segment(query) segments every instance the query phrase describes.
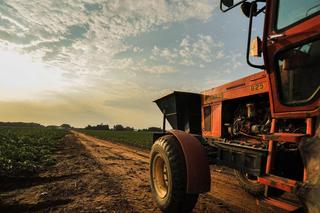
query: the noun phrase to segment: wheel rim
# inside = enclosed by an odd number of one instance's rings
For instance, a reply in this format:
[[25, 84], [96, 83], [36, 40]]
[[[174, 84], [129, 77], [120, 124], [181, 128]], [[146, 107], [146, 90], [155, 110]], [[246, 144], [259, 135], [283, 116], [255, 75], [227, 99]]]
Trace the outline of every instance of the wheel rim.
[[244, 177], [250, 182], [253, 184], [258, 184], [259, 183], [258, 180], [257, 176], [251, 175], [247, 173], [244, 173]]
[[153, 164], [153, 181], [155, 190], [157, 194], [160, 198], [164, 198], [168, 193], [168, 183], [169, 177], [168, 170], [166, 164], [164, 160], [160, 155], [161, 154], [157, 154], [154, 159]]

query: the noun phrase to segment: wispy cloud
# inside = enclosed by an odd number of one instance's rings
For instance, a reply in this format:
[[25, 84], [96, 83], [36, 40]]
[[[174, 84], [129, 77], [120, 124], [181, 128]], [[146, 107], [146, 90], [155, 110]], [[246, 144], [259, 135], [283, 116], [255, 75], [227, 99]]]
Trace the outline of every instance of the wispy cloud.
[[169, 49], [168, 48], [160, 49], [156, 46], [154, 46], [152, 50], [152, 54], [151, 59], [152, 59], [156, 60], [159, 56], [160, 57], [166, 60], [170, 63], [174, 63], [174, 58], [175, 60], [178, 56], [179, 55], [175, 52], [177, 51], [172, 51]]
[[171, 48], [173, 49], [165, 48], [159, 48], [155, 45], [152, 50], [152, 55], [149, 57], [154, 60], [165, 60], [171, 64], [178, 64], [188, 66], [194, 66], [196, 65], [200, 67], [204, 67], [204, 64], [213, 62], [216, 59], [220, 59], [224, 57], [223, 51], [221, 50], [224, 45], [222, 42], [215, 41], [210, 35], [204, 35], [200, 34], [195, 37], [185, 36], [187, 37], [182, 38], [179, 44], [178, 48]]
[[[58, 66], [67, 72], [92, 73], [106, 72], [109, 63], [113, 60], [115, 55], [128, 49], [129, 47], [123, 43], [123, 39], [127, 37], [154, 30], [158, 26], [165, 25], [170, 23], [182, 21], [193, 18], [205, 21], [210, 17], [215, 5], [211, 4], [207, 0], [197, 1], [192, 1], [188, 0], [180, 1], [150, 0], [139, 0], [135, 1], [127, 0], [97, 1], [72, 1], [62, 2], [46, 0], [35, 3], [31, 1], [17, 1], [14, 0], [1, 5], [1, 23], [10, 25], [10, 31], [0, 32], [1, 43], [14, 46], [18, 49], [41, 57], [46, 63]], [[142, 49], [134, 46], [133, 51], [138, 54]]]
[[[0, 2], [0, 52], [18, 53], [15, 59], [28, 56], [27, 62], [15, 65], [16, 61], [7, 57], [5, 65], [6, 72], [0, 71], [0, 90], [6, 85], [6, 93], [0, 93], [1, 107], [0, 118], [30, 120], [34, 118], [42, 122], [70, 122], [76, 125], [85, 125], [91, 122], [122, 122], [127, 125], [145, 127], [154, 122], [157, 115], [161, 120], [161, 115], [152, 103], [153, 100], [173, 89], [195, 90], [202, 87], [202, 83], [188, 83], [200, 67], [202, 71], [213, 69], [217, 60], [229, 59], [228, 70], [240, 67], [239, 56], [225, 51], [225, 46], [205, 25], [212, 20], [218, 2], [214, 0], [88, 0], [54, 1], [50, 0], [30, 1], [9, 0]], [[200, 25], [199, 29], [191, 32], [178, 27], [180, 25], [187, 26], [190, 23]], [[12, 72], [18, 77], [26, 76], [18, 86], [13, 82]], [[159, 35], [164, 40], [157, 42], [153, 37], [146, 38], [148, 34]], [[25, 105], [28, 113], [23, 113], [20, 108]], [[12, 69], [10, 80], [4, 77]], [[125, 42], [130, 39], [140, 41], [135, 43]], [[14, 96], [20, 92], [20, 96]]]

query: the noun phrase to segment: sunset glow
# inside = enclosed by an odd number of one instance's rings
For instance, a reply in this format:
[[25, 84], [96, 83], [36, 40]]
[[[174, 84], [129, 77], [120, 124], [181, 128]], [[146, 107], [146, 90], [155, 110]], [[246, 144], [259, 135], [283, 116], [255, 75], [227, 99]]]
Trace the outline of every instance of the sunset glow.
[[[240, 14], [240, 10], [231, 11], [227, 16], [220, 14], [217, 0], [186, 0], [176, 1], [154, 0], [124, 1], [69, 1], [64, 3], [48, 0], [36, 2], [12, 0], [0, 3], [0, 121], [30, 121], [51, 124], [69, 123], [79, 127], [94, 123], [121, 124], [138, 128], [145, 128], [149, 126], [161, 126], [161, 113], [152, 101], [174, 90], [198, 92], [255, 72], [244, 63], [247, 19]], [[239, 29], [235, 37], [234, 28]]]

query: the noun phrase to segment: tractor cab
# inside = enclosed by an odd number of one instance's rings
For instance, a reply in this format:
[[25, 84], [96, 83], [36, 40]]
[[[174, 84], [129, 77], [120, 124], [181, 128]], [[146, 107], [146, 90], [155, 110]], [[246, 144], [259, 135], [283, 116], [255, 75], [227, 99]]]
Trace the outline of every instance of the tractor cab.
[[[320, 54], [320, 0], [314, 0], [303, 1], [299, 0], [257, 0], [253, 1], [243, 0], [236, 1], [232, 0], [221, 0], [220, 5], [221, 11], [226, 12], [240, 5], [243, 14], [249, 18], [249, 23], [247, 53], [247, 61], [249, 65], [256, 68], [265, 69], [269, 75], [270, 88], [271, 111], [274, 118], [291, 118], [302, 117], [304, 118], [319, 115], [320, 89], [320, 62], [319, 58]], [[265, 14], [265, 18], [263, 32], [263, 39], [256, 38], [251, 41], [252, 25], [253, 19], [263, 13]], [[259, 57], [263, 54], [264, 64], [258, 65], [251, 62], [251, 57]]]

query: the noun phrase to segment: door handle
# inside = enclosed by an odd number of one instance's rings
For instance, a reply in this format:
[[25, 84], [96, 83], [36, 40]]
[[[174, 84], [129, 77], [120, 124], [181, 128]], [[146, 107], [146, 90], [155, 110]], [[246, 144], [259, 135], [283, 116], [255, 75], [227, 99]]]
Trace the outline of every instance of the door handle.
[[282, 32], [281, 34], [277, 34], [269, 35], [268, 38], [269, 40], [274, 41], [284, 36], [284, 35]]

